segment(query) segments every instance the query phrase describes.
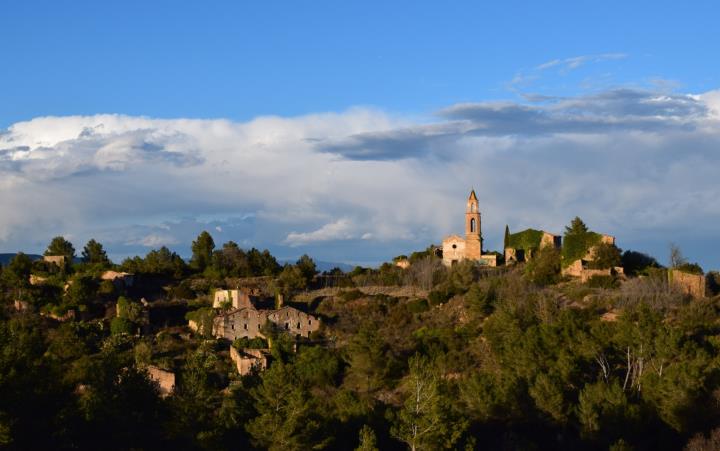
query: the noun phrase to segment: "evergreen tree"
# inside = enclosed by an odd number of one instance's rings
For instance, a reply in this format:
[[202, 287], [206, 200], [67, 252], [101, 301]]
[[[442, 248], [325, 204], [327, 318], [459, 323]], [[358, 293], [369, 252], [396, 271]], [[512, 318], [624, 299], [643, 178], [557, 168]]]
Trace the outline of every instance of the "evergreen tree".
[[509, 246], [510, 235], [509, 226], [506, 224], [504, 235], [504, 249], [507, 249]]
[[58, 236], [53, 238], [48, 247], [44, 253], [45, 256], [59, 256], [57, 255], [65, 256], [68, 262], [71, 263], [75, 256], [75, 250], [72, 244], [63, 237], [62, 236]]
[[106, 253], [101, 243], [97, 242], [95, 239], [91, 239], [85, 246], [82, 252], [82, 258], [85, 263], [96, 264], [101, 264], [105, 265], [110, 263]]
[[204, 271], [212, 262], [212, 256], [215, 245], [213, 238], [207, 231], [203, 231], [192, 244], [192, 256], [191, 265], [200, 272]]

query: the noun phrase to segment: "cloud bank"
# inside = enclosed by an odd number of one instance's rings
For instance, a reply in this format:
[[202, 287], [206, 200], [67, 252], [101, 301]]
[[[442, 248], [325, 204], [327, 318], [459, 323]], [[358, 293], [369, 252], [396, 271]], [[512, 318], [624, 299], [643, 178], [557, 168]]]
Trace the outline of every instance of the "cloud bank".
[[[690, 258], [717, 269], [720, 259], [709, 247], [720, 238], [720, 183], [716, 182], [720, 159], [720, 90], [697, 95], [630, 89], [614, 89], [576, 97], [547, 97], [534, 102], [485, 102], [451, 105], [422, 121], [367, 108], [289, 118], [261, 117], [245, 123], [225, 120], [161, 119], [115, 115], [44, 117], [14, 124], [0, 133], [0, 252], [41, 251], [53, 235], [65, 234], [80, 248], [89, 237], [101, 240], [117, 258], [167, 244], [187, 255], [190, 242], [202, 229], [210, 230], [218, 243], [232, 239], [244, 246], [268, 247], [281, 257], [293, 257], [306, 251], [325, 261], [375, 262], [439, 242], [444, 234], [462, 231], [464, 200], [471, 186], [477, 190], [483, 211], [483, 231], [489, 248], [500, 248], [505, 223], [515, 230], [531, 226], [557, 232], [577, 214], [594, 229], [617, 236], [621, 247], [648, 251], [663, 259], [669, 241], [678, 242]], [[554, 63], [572, 68], [573, 60]]]

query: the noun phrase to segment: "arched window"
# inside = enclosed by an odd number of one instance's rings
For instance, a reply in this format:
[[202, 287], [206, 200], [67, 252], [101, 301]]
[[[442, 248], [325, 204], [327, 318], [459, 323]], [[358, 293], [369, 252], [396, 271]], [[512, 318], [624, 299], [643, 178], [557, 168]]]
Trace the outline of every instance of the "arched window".
[[476, 207], [474, 203], [472, 203], [470, 207], [470, 209], [471, 213], [475, 213]]
[[476, 231], [476, 222], [475, 218], [472, 218], [470, 224], [470, 229], [471, 233], [475, 233]]

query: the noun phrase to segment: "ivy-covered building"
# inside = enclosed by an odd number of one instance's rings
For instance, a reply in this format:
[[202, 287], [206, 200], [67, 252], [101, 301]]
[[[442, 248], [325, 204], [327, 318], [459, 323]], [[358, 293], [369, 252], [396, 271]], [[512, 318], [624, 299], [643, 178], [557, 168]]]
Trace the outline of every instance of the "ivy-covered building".
[[530, 229], [515, 233], [510, 233], [508, 228], [506, 228], [504, 247], [504, 255], [506, 264], [528, 261], [532, 258], [533, 254], [542, 247], [551, 246], [559, 249], [562, 244], [562, 237], [542, 230]]

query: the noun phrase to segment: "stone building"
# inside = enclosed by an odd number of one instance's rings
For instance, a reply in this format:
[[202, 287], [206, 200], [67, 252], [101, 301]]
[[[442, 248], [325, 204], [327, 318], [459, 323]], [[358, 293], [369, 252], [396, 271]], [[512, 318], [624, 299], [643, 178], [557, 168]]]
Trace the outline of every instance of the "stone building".
[[447, 266], [451, 266], [463, 260], [472, 260], [488, 266], [496, 266], [496, 256], [491, 254], [487, 255], [482, 254], [483, 240], [481, 230], [481, 215], [479, 209], [477, 197], [474, 190], [472, 190], [466, 204], [465, 223], [465, 238], [458, 235], [451, 235], [444, 238], [442, 244], [443, 263]]
[[67, 257], [63, 255], [47, 255], [43, 256], [43, 261], [54, 264], [60, 267], [64, 267], [66, 260], [67, 262]]
[[239, 338], [247, 338], [264, 337], [261, 331], [263, 325], [268, 321], [272, 322], [282, 329], [295, 336], [309, 337], [310, 333], [319, 329], [321, 321], [313, 316], [289, 306], [285, 306], [277, 310], [260, 310], [250, 307], [235, 309], [218, 315], [213, 322], [213, 336], [233, 341]]
[[544, 247], [552, 246], [559, 249], [562, 243], [562, 237], [545, 231], [532, 229], [528, 229], [513, 234], [507, 233], [504, 252], [505, 262], [507, 264], [518, 262], [522, 262], [530, 260], [535, 252]]
[[668, 278], [671, 284], [679, 288], [680, 290], [689, 295], [696, 298], [701, 298], [706, 296], [706, 279], [704, 275], [700, 274], [694, 274], [676, 269], [670, 269], [668, 272]]
[[604, 244], [615, 245], [615, 237], [610, 235], [602, 234], [598, 234], [599, 238], [596, 245], [590, 246], [583, 258], [574, 261], [568, 265], [562, 268], [561, 273], [564, 276], [577, 277], [581, 279], [581, 282], [585, 282], [594, 276], [609, 276], [613, 275], [624, 276], [624, 268], [620, 266], [609, 268], [592, 268], [590, 263], [595, 260], [597, 245]]
[[114, 285], [119, 288], [123, 288], [132, 287], [134, 283], [135, 278], [134, 274], [124, 272], [120, 272], [109, 270], [101, 274], [101, 279], [105, 281], [110, 281]]
[[231, 360], [235, 363], [238, 373], [242, 376], [249, 374], [254, 370], [261, 371], [267, 369], [268, 361], [269, 350], [261, 349], [255, 349], [245, 348], [241, 350], [237, 350], [234, 346], [230, 345], [230, 354]]
[[220, 308], [225, 303], [229, 302], [232, 308], [236, 309], [241, 308], [252, 307], [253, 303], [250, 295], [246, 290], [238, 289], [218, 289], [214, 291], [213, 304], [213, 308]]
[[269, 311], [263, 310], [258, 310], [251, 306], [243, 308], [235, 309], [219, 314], [213, 321], [213, 336], [220, 338], [224, 338], [233, 341], [239, 338], [247, 338], [264, 337], [260, 330], [267, 320]]
[[147, 370], [150, 379], [157, 384], [160, 396], [162, 397], [166, 397], [173, 393], [176, 381], [174, 372], [162, 369], [153, 365], [148, 365]]
[[291, 334], [296, 336], [309, 337], [311, 332], [318, 330], [320, 326], [319, 320], [311, 315], [305, 313], [292, 307], [286, 306], [274, 311], [268, 315], [268, 319], [279, 327]]

